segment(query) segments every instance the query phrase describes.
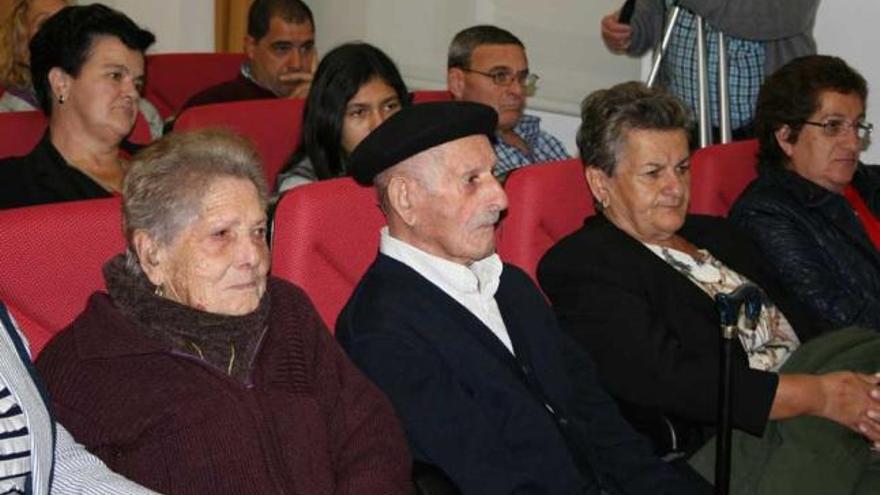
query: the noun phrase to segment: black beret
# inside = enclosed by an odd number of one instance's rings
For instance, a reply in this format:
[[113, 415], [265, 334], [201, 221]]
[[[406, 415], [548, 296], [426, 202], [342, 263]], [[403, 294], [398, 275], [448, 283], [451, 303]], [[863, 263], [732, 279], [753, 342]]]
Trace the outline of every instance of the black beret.
[[370, 185], [376, 175], [410, 157], [433, 147], [461, 138], [481, 133], [493, 141], [497, 124], [497, 112], [490, 107], [479, 103], [452, 101], [442, 101], [417, 104], [403, 108], [385, 121], [365, 138], [352, 152], [349, 165], [350, 173], [357, 182], [363, 185]]

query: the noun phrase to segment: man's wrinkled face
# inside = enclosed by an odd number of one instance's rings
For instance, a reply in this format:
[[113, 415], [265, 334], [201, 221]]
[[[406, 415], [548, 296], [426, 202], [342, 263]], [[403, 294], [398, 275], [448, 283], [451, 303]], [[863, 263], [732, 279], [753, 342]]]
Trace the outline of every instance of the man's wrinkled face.
[[474, 135], [443, 144], [435, 152], [442, 163], [435, 164], [439, 169], [435, 171], [432, 180], [422, 188], [423, 193], [416, 207], [416, 220], [413, 228], [418, 248], [442, 258], [465, 265], [484, 258], [492, 254], [495, 248], [495, 228], [501, 213], [507, 206], [507, 196], [492, 172], [496, 158], [489, 140], [483, 135]]

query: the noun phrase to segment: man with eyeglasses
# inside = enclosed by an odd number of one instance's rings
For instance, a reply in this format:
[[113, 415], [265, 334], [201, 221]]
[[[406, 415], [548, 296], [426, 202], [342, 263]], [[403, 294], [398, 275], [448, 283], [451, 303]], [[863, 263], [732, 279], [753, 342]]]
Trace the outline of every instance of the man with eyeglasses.
[[793, 60], [769, 77], [761, 88], [756, 109], [755, 128], [759, 142], [758, 176], [734, 204], [730, 218], [756, 241], [784, 285], [805, 305], [813, 309], [816, 314], [840, 327], [853, 325], [880, 330], [880, 172], [880, 168], [859, 162], [860, 153], [868, 143], [873, 126], [864, 119], [868, 88], [863, 77], [840, 58], [827, 56], [809, 56]]
[[526, 99], [534, 90], [538, 75], [530, 73], [524, 45], [516, 36], [506, 30], [490, 25], [478, 25], [466, 29], [455, 35], [449, 47], [447, 67], [447, 85], [455, 100], [478, 102], [494, 108], [498, 114], [498, 123], [494, 147], [497, 158], [494, 174], [502, 180], [513, 170], [530, 164], [570, 158], [564, 146], [557, 138], [540, 129], [540, 117], [524, 114]]
[[275, 98], [302, 98], [307, 95], [317, 63], [314, 22], [311, 11], [305, 3], [299, 0], [255, 0], [249, 10], [245, 50], [247, 58], [236, 78], [208, 88], [193, 96], [186, 102], [181, 110], [194, 106], [235, 101]]

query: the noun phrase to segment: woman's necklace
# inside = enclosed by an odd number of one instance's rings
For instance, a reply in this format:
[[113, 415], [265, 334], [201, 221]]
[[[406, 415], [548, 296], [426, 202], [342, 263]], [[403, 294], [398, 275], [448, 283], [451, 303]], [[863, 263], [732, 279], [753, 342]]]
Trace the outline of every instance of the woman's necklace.
[[[230, 357], [229, 362], [227, 368], [227, 374], [231, 376], [236, 356], [234, 344], [230, 343]], [[202, 361], [207, 362], [204, 356], [203, 352], [198, 345], [193, 342], [187, 342], [197, 352], [199, 356]]]

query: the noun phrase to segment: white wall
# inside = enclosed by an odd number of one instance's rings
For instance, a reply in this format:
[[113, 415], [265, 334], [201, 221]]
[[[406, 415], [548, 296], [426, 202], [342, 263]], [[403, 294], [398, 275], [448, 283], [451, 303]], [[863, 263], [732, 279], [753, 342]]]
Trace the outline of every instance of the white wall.
[[[104, 0], [100, 2], [125, 13], [140, 25], [153, 32], [158, 39], [148, 53], [176, 52], [209, 52], [214, 50], [214, 0]], [[80, 4], [95, 3], [79, 1]]]
[[[578, 124], [577, 103], [590, 91], [626, 80], [640, 78], [639, 61], [609, 54], [602, 45], [598, 30], [600, 17], [622, 4], [622, 0], [555, 0], [543, 2], [524, 0], [308, 0], [316, 16], [319, 49], [324, 52], [342, 42], [359, 39], [377, 44], [397, 61], [411, 87], [429, 89], [445, 87], [445, 61], [448, 42], [456, 31], [477, 23], [493, 23], [509, 29], [522, 38], [526, 44], [532, 70], [542, 76], [537, 94], [530, 102], [530, 108], [544, 118], [544, 125], [562, 138], [571, 152], [575, 152], [573, 138]], [[880, 58], [873, 53], [880, 47], [880, 0], [825, 0], [820, 3], [815, 32], [820, 52], [842, 56], [871, 82], [880, 81]], [[151, 52], [213, 51], [213, 0], [103, 0], [108, 4], [123, 11], [156, 34], [158, 40]], [[869, 102], [868, 120], [876, 123], [880, 135], [880, 88], [879, 84]], [[864, 160], [880, 164], [879, 144], [865, 152]]]
[[[825, 0], [820, 3], [814, 34], [817, 40], [819, 53], [830, 54], [842, 57], [865, 77], [872, 89], [869, 99], [866, 115], [868, 121], [876, 123], [877, 129], [874, 135], [874, 143], [880, 143], [880, 58], [876, 55], [880, 45], [880, 4], [877, 0]], [[880, 144], [876, 144], [861, 155], [866, 163], [880, 164]]]
[[612, 55], [606, 51], [599, 36], [598, 28], [601, 17], [623, 0], [558, 0], [543, 2], [528, 0], [320, 0], [311, 3], [315, 14], [319, 47], [323, 52], [344, 41], [362, 39], [377, 45], [396, 60], [409, 84], [415, 88], [445, 88], [445, 67], [448, 44], [455, 33], [467, 27], [481, 23], [495, 24], [510, 30], [525, 42], [531, 70], [541, 76], [537, 93], [530, 103], [532, 107], [576, 116], [580, 100], [590, 91], [624, 79], [638, 78], [639, 64], [637, 60]]

